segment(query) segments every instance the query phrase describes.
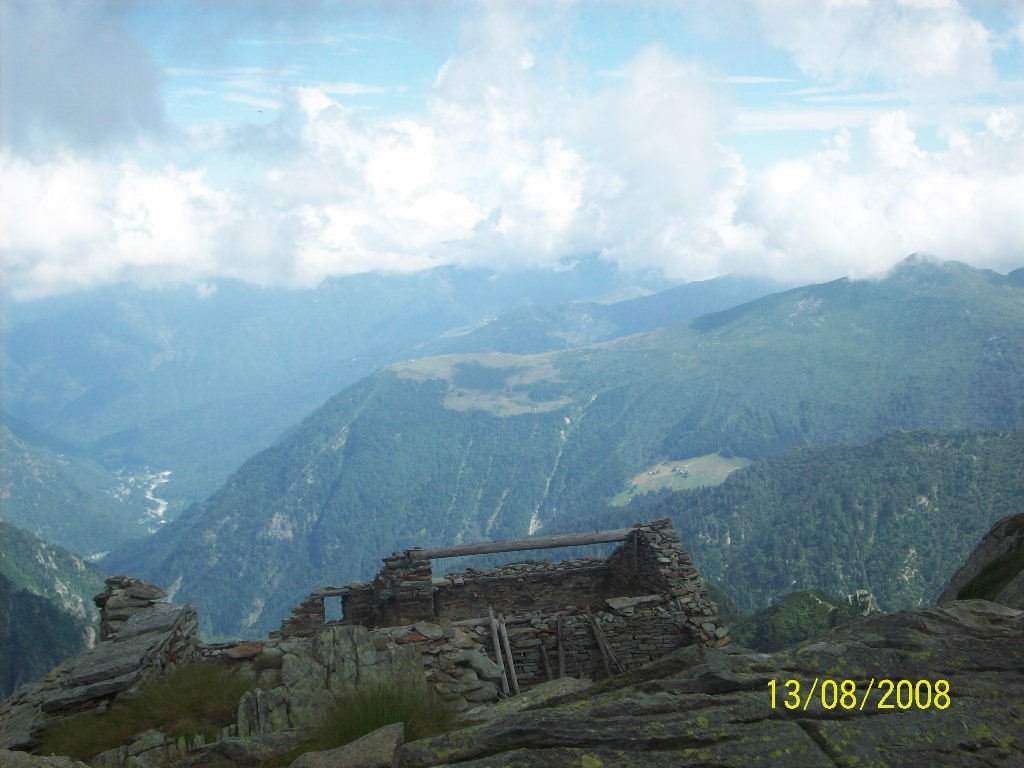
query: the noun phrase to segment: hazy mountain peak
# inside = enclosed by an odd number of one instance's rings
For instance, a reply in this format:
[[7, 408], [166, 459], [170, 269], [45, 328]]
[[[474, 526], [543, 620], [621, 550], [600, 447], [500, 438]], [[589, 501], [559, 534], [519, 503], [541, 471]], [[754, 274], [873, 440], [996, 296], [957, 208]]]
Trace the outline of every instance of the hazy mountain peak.
[[892, 267], [883, 279], [888, 280], [904, 280], [908, 279], [922, 281], [948, 282], [952, 280], [978, 278], [1004, 280], [1006, 277], [990, 270], [974, 267], [967, 263], [955, 260], [944, 260], [929, 254], [913, 253]]

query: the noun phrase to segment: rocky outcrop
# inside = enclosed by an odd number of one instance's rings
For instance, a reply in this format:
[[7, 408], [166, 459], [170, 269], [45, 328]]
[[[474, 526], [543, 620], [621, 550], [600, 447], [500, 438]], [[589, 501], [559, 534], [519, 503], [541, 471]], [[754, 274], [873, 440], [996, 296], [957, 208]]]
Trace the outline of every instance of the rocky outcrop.
[[154, 768], [165, 765], [188, 751], [189, 745], [177, 741], [156, 730], [142, 732], [131, 744], [119, 747], [103, 752], [90, 760], [91, 768]]
[[949, 585], [939, 597], [939, 604], [959, 599], [987, 599], [1015, 608], [1024, 609], [1024, 513], [1004, 517], [987, 533], [965, 563], [954, 575]]
[[464, 722], [484, 721], [537, 707], [550, 700], [581, 691], [591, 686], [593, 681], [567, 677], [540, 684], [527, 691], [494, 704], [482, 705], [462, 713], [459, 718]]
[[151, 607], [154, 603], [167, 597], [162, 588], [135, 578], [121, 575], [110, 577], [105, 580], [105, 591], [94, 596], [93, 601], [100, 610], [101, 618], [100, 640], [106, 640], [119, 630], [132, 616]]
[[24, 686], [0, 706], [0, 747], [25, 750], [34, 744], [38, 733], [46, 724], [67, 714], [101, 706], [118, 695], [160, 677], [166, 668], [198, 657], [199, 633], [196, 612], [192, 606], [158, 603], [141, 612], [136, 612], [107, 640], [64, 662], [40, 682]]
[[[239, 703], [237, 715], [237, 736], [248, 737], [317, 726], [337, 695], [347, 691], [374, 686], [390, 679], [423, 676], [423, 663], [419, 650], [394, 643], [359, 626], [336, 625], [323, 629], [312, 637], [296, 637], [274, 642], [273, 646], [265, 647], [255, 661], [265, 664], [272, 658], [275, 669], [264, 670], [259, 677], [261, 686], [245, 694]], [[263, 681], [274, 681], [272, 686]]]
[[[733, 647], [721, 649], [693, 644], [641, 669], [532, 709], [404, 746], [401, 765], [407, 768], [434, 766], [622, 766], [627, 768], [688, 765], [749, 766], [784, 764], [792, 766], [880, 765], [919, 766], [1024, 766], [1024, 612], [985, 601], [962, 601], [934, 608], [878, 616], [834, 630], [817, 639], [771, 656]], [[949, 707], [938, 709], [934, 695], [926, 707], [901, 707], [894, 692], [887, 701], [893, 709], [880, 708], [882, 679], [949, 683]], [[831, 701], [822, 680], [855, 680], [859, 696], [875, 681], [865, 706], [825, 708]], [[787, 681], [797, 680], [806, 695], [817, 678], [816, 692], [806, 707], [786, 708]], [[777, 683], [774, 707], [769, 683]]]

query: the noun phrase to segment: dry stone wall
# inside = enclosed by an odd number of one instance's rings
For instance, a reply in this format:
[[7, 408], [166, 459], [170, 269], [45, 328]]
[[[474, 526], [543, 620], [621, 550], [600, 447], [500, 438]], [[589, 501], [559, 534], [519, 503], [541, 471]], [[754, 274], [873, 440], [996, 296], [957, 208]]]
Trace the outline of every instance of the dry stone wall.
[[[434, 580], [429, 560], [415, 557], [416, 549], [384, 557], [384, 567], [373, 581], [319, 589], [304, 600], [276, 634], [281, 639], [314, 637], [325, 627], [359, 625], [388, 646], [400, 645], [417, 649], [428, 679], [458, 709], [501, 698], [506, 685], [512, 686], [513, 672], [522, 690], [559, 676], [595, 679], [639, 666], [685, 644], [720, 646], [729, 642], [728, 632], [669, 519], [636, 526], [623, 543], [606, 559], [514, 563], [490, 570], [469, 569]], [[501, 614], [506, 627], [512, 664], [496, 648], [488, 610]], [[331, 625], [325, 621], [324, 600], [337, 597], [343, 603], [343, 619]]]
[[605, 597], [614, 594], [629, 594], [628, 585], [614, 585], [608, 561], [603, 559], [581, 559], [552, 564], [544, 561], [516, 563], [485, 571], [470, 569], [449, 574], [446, 578], [434, 580], [436, 617], [455, 619], [487, 615], [488, 607], [496, 607], [508, 614], [526, 612], [555, 612], [569, 605], [600, 607]]
[[[158, 677], [174, 665], [202, 658], [247, 669], [256, 686], [239, 701], [236, 724], [221, 734], [223, 739], [259, 739], [316, 725], [338, 694], [402, 677], [428, 682], [455, 710], [466, 710], [557, 678], [597, 679], [630, 670], [684, 645], [721, 646], [729, 637], [670, 521], [663, 520], [612, 533], [625, 539], [608, 558], [514, 563], [490, 570], [468, 569], [434, 580], [430, 560], [413, 550], [390, 555], [373, 581], [319, 589], [305, 599], [276, 633], [264, 641], [201, 645], [194, 607], [168, 604], [161, 588], [126, 576], [111, 577], [95, 600], [101, 609], [103, 643], [63, 664], [41, 683], [27, 686], [0, 707], [0, 746], [29, 747], [43, 726], [64, 715], [99, 706]], [[186, 749], [161, 736], [111, 751], [108, 768], [127, 764], [140, 755]], [[325, 602], [340, 601], [340, 621], [326, 622]]]
[[157, 586], [132, 577], [118, 575], [105, 579], [105, 591], [94, 596], [93, 601], [101, 611], [100, 640], [107, 640], [114, 634], [133, 616], [167, 597], [165, 591]]

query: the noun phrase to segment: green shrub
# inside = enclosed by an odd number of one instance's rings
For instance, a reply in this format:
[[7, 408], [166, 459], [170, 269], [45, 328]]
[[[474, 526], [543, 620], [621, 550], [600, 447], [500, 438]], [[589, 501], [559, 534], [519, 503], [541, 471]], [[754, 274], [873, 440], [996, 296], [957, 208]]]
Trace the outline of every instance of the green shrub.
[[64, 755], [80, 760], [89, 760], [103, 751], [131, 743], [143, 730], [155, 729], [175, 738], [182, 737], [193, 742], [200, 734], [204, 740], [211, 740], [225, 726], [234, 722], [239, 698], [253, 686], [251, 680], [238, 672], [214, 663], [197, 663], [178, 668], [162, 679], [145, 686], [135, 698], [117, 701], [104, 713], [83, 713], [47, 728], [42, 734], [37, 753]]

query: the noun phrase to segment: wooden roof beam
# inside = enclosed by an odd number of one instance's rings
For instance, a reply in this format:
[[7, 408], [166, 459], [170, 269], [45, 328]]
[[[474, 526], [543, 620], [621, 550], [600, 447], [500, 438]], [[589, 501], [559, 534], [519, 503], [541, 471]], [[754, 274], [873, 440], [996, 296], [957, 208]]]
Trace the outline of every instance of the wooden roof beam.
[[412, 559], [434, 559], [493, 553], [577, 546], [624, 541], [637, 530], [635, 527], [582, 533], [531, 537], [509, 540], [472, 543], [447, 547], [417, 548], [406, 550], [406, 554]]

